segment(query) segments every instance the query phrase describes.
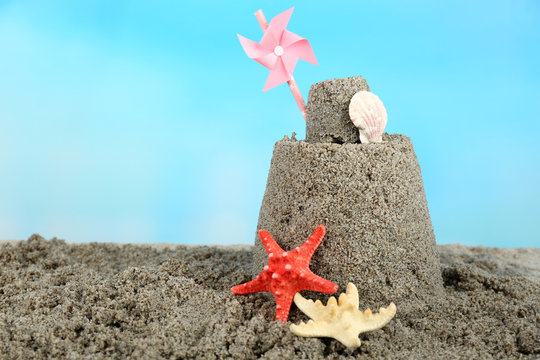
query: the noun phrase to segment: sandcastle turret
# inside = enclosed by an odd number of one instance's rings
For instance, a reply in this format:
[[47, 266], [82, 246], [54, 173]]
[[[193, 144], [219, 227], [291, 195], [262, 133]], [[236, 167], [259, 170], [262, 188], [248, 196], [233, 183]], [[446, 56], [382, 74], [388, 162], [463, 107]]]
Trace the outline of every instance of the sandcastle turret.
[[[359, 77], [323, 81], [313, 85], [308, 96], [306, 142], [286, 137], [275, 144], [274, 150], [257, 228], [267, 230], [284, 250], [290, 250], [302, 244], [319, 224], [326, 225], [326, 236], [312, 258], [310, 267], [316, 274], [336, 283], [343, 290], [350, 281], [357, 285], [360, 298], [374, 306], [392, 301], [397, 304], [405, 302], [410, 298], [426, 298], [443, 290], [434, 233], [428, 210], [420, 168], [410, 139], [403, 135], [383, 135], [382, 143], [361, 144], [357, 130], [348, 116], [349, 101], [357, 91], [370, 89], [365, 80]], [[267, 255], [258, 236], [255, 241], [253, 273], [258, 274], [267, 261]]]
[[354, 94], [363, 90], [369, 91], [369, 86], [362, 76], [339, 79], [333, 79], [320, 82], [313, 84], [308, 95], [308, 101], [306, 109], [306, 141], [312, 143], [360, 143], [358, 130], [351, 121], [349, 114], [349, 103]]

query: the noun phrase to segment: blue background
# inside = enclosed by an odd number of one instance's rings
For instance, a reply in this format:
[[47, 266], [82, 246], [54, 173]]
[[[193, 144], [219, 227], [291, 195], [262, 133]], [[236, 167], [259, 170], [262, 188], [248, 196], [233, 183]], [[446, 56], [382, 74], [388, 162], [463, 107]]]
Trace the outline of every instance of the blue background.
[[337, 2], [241, 1], [227, 2], [94, 0], [0, 1], [0, 239], [22, 239], [35, 232], [74, 241], [165, 242], [200, 244], [252, 243], [274, 142], [295, 131], [300, 139], [305, 137], [304, 122], [286, 85], [261, 93], [268, 71], [245, 55], [236, 37], [236, 32], [258, 41], [262, 34], [253, 13], [261, 7], [268, 19], [295, 5], [288, 29], [310, 40], [320, 66], [299, 62], [294, 75], [305, 98], [312, 83], [326, 79], [362, 75], [385, 104], [389, 114], [388, 132], [404, 133], [412, 138], [423, 172], [427, 197], [438, 242], [512, 247], [540, 245], [540, 2], [535, 0], [481, 1], [359, 1]]

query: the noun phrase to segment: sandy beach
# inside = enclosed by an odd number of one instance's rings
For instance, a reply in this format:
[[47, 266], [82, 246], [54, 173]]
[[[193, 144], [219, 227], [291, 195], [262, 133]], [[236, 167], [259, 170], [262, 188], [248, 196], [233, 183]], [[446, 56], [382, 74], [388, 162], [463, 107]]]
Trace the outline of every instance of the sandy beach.
[[[399, 305], [396, 317], [383, 329], [361, 335], [362, 345], [352, 352], [333, 339], [296, 337], [289, 330], [289, 324], [308, 319], [293, 306], [287, 325], [274, 320], [274, 299], [263, 294], [236, 296], [230, 293], [230, 287], [251, 279], [252, 246], [221, 247], [169, 245], [69, 244], [58, 239], [46, 240], [35, 234], [28, 241], [0, 243], [0, 359], [62, 358], [221, 359], [290, 359], [403, 358], [460, 359], [536, 359], [540, 357], [540, 249], [506, 249], [450, 245], [438, 246], [444, 283], [444, 296], [431, 299], [427, 306], [412, 301], [406, 306]], [[360, 307], [371, 307], [360, 299]]]

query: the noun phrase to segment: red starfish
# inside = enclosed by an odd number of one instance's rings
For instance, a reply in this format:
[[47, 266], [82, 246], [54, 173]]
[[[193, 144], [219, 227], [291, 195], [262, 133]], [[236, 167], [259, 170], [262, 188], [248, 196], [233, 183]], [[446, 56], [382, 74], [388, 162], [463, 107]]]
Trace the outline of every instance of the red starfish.
[[234, 294], [241, 295], [265, 291], [270, 292], [274, 295], [276, 302], [276, 319], [286, 323], [294, 295], [298, 292], [304, 290], [316, 291], [331, 294], [335, 293], [339, 289], [337, 285], [314, 274], [309, 268], [310, 259], [325, 235], [325, 227], [320, 224], [307, 241], [302, 245], [289, 252], [284, 251], [267, 231], [260, 230], [259, 235], [268, 255], [268, 265], [264, 266], [263, 272], [253, 280], [243, 284], [235, 286], [231, 289]]

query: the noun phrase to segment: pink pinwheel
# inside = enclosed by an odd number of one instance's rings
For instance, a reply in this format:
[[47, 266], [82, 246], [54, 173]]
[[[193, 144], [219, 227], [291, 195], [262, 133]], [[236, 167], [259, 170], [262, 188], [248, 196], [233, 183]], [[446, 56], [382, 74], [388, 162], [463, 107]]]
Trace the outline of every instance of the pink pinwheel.
[[292, 14], [294, 7], [274, 17], [268, 25], [261, 10], [257, 11], [255, 14], [264, 33], [263, 37], [259, 43], [248, 39], [238, 34], [239, 39], [243, 48], [248, 56], [271, 70], [263, 90], [264, 92], [287, 81], [305, 119], [305, 104], [292, 75], [298, 60], [298, 58], [317, 65], [315, 56], [309, 42], [305, 39], [287, 30], [286, 27]]

